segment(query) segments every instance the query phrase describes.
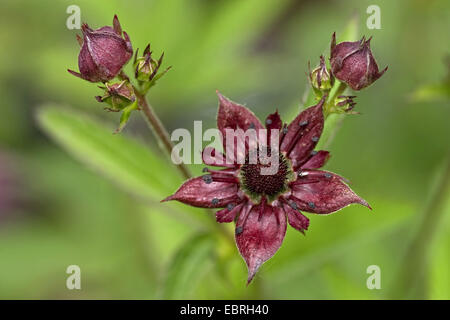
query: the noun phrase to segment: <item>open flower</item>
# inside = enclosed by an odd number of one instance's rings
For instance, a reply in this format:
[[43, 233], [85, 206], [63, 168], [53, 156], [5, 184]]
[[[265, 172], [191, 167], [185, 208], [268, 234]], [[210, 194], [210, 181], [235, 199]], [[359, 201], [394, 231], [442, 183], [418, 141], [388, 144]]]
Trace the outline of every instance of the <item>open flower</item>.
[[[203, 150], [203, 162], [208, 166], [225, 167], [220, 170], [206, 169], [207, 174], [187, 181], [173, 194], [162, 201], [176, 200], [195, 207], [212, 208], [224, 208], [216, 213], [216, 220], [221, 223], [236, 221], [235, 238], [237, 246], [248, 267], [248, 284], [262, 264], [273, 256], [280, 247], [285, 236], [287, 224], [302, 232], [308, 229], [309, 220], [301, 211], [319, 214], [329, 214], [353, 203], [358, 203], [370, 208], [367, 202], [355, 194], [339, 175], [318, 169], [323, 166], [329, 157], [328, 151], [313, 151], [323, 131], [324, 122], [323, 111], [324, 97], [318, 104], [303, 111], [288, 125], [284, 125], [277, 111], [266, 118], [267, 135], [279, 132], [279, 148], [266, 150], [267, 155], [277, 152], [278, 170], [273, 174], [262, 174], [262, 170], [267, 166], [267, 162], [263, 161], [264, 157], [257, 157], [256, 162], [250, 161], [253, 150], [246, 143], [245, 160], [241, 165], [236, 161], [229, 163], [230, 156], [209, 147]], [[218, 127], [223, 137], [227, 137], [226, 131], [231, 129], [241, 135], [250, 129], [260, 130], [265, 128], [249, 109], [231, 101], [219, 93]], [[230, 142], [223, 138], [224, 151]], [[266, 141], [271, 139], [266, 135]]]
[[95, 30], [91, 29], [86, 23], [82, 25], [83, 40], [78, 35], [77, 37], [81, 47], [78, 59], [80, 74], [72, 70], [67, 70], [72, 74], [85, 80], [92, 82], [105, 82], [110, 80], [117, 76], [122, 68], [129, 60], [133, 53], [131, 42], [126, 32], [122, 30], [117, 16], [114, 16], [113, 23], [113, 27], [105, 26]]

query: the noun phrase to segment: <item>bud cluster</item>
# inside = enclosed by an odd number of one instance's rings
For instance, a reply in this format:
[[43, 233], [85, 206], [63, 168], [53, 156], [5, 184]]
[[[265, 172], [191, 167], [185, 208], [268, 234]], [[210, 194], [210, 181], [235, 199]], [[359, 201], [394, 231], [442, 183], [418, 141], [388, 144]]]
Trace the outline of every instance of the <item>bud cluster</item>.
[[324, 56], [320, 56], [319, 66], [311, 71], [310, 65], [308, 63], [309, 75], [309, 80], [316, 99], [321, 99], [325, 94], [330, 97], [324, 108], [326, 115], [333, 113], [344, 114], [359, 114], [353, 110], [356, 103], [353, 99], [357, 96], [346, 96], [342, 94], [347, 86], [354, 90], [358, 91], [370, 85], [382, 76], [387, 69], [387, 67], [380, 72], [371, 51], [370, 46], [371, 37], [367, 41], [364, 36], [361, 40], [353, 42], [343, 42], [336, 45], [336, 36], [333, 32], [330, 50], [330, 67], [327, 67]]
[[105, 26], [98, 29], [92, 29], [86, 24], [82, 24], [82, 37], [76, 35], [81, 48], [78, 58], [79, 73], [69, 69], [68, 72], [84, 80], [95, 83], [102, 82], [103, 86], [98, 87], [104, 91], [103, 96], [95, 96], [96, 100], [109, 106], [105, 110], [116, 112], [122, 112], [119, 127], [116, 132], [120, 131], [125, 125], [129, 118], [131, 111], [135, 110], [139, 110], [137, 95], [145, 95], [161, 76], [165, 74], [170, 68], [168, 68], [158, 75], [158, 71], [162, 63], [163, 55], [156, 61], [151, 58], [150, 44], [147, 46], [142, 57], [137, 56], [139, 50], [136, 50], [134, 59], [135, 77], [139, 85], [139, 89], [132, 84], [130, 80], [125, 74], [123, 69], [133, 55], [132, 45], [128, 34], [122, 30], [118, 17], [115, 15], [113, 21], [113, 26]]

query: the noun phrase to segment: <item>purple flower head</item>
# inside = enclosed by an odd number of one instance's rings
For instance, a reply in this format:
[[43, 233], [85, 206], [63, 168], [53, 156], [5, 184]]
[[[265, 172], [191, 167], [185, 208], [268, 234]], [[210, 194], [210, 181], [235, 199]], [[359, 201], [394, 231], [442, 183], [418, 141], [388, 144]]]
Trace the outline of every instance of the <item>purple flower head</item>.
[[[264, 175], [261, 170], [268, 165], [257, 156], [257, 163], [249, 161], [252, 150], [245, 148], [245, 161], [241, 164], [236, 162], [232, 163], [226, 160], [229, 156], [209, 147], [203, 149], [203, 161], [206, 165], [225, 168], [216, 170], [206, 169], [205, 175], [188, 180], [172, 195], [162, 201], [176, 200], [195, 207], [212, 208], [224, 208], [216, 212], [216, 222], [225, 223], [235, 221], [235, 240], [240, 253], [248, 266], [248, 284], [252, 280], [260, 266], [274, 255], [283, 242], [288, 224], [303, 233], [309, 226], [309, 220], [301, 211], [319, 214], [329, 214], [355, 202], [371, 208], [367, 202], [354, 193], [339, 175], [319, 169], [325, 164], [330, 155], [326, 150], [314, 151], [324, 126], [323, 106], [325, 97], [316, 105], [305, 109], [289, 125], [283, 124], [278, 112], [269, 115], [265, 121], [267, 132], [266, 141], [270, 139], [271, 128], [279, 131], [279, 142], [278, 149], [267, 148], [267, 154], [278, 152], [278, 169], [274, 174]], [[219, 93], [219, 106], [217, 125], [223, 136], [224, 151], [227, 147], [227, 143], [237, 143], [225, 139], [227, 129], [242, 129], [242, 135], [247, 129], [264, 130], [263, 123], [247, 108], [230, 100]]]

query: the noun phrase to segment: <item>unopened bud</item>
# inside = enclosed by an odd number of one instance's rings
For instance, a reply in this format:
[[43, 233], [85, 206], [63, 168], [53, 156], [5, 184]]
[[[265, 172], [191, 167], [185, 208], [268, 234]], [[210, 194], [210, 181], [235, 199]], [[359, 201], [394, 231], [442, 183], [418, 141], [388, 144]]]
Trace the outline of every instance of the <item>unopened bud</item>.
[[105, 82], [110, 80], [117, 76], [123, 67], [129, 60], [133, 53], [131, 42], [126, 32], [122, 31], [118, 18], [114, 15], [113, 23], [113, 27], [105, 26], [95, 30], [91, 29], [86, 23], [82, 25], [83, 38], [78, 36], [77, 39], [81, 46], [81, 50], [78, 57], [79, 73], [72, 70], [67, 70], [72, 74], [85, 80], [92, 82]]
[[314, 69], [315, 70], [309, 71], [309, 76], [311, 84], [315, 90], [317, 90], [321, 92], [325, 92], [329, 91], [332, 87], [334, 82], [334, 78], [330, 73], [326, 66], [324, 57], [320, 55], [320, 62], [319, 66]]
[[143, 53], [143, 56], [138, 57], [136, 52], [134, 60], [135, 75], [136, 79], [143, 82], [148, 82], [147, 87], [151, 86], [172, 67], [169, 67], [159, 74], [158, 72], [163, 62], [164, 52], [157, 61], [152, 58], [152, 53], [150, 50], [150, 44], [148, 44]]
[[332, 73], [336, 78], [345, 83], [355, 90], [360, 90], [368, 86], [382, 76], [387, 69], [387, 67], [380, 72], [371, 51], [370, 46], [371, 37], [366, 41], [364, 36], [360, 41], [350, 42], [343, 42], [336, 45], [336, 38], [334, 33], [332, 37], [330, 60]]

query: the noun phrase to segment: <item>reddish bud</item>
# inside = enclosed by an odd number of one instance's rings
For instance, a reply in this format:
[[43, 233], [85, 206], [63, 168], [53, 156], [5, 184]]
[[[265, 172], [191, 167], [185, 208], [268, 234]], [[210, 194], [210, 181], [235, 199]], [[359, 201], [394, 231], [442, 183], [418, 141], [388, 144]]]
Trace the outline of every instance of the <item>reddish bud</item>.
[[[72, 74], [90, 82], [106, 82], [118, 75], [122, 68], [129, 60], [133, 53], [131, 42], [126, 32], [122, 31], [118, 18], [115, 16], [113, 22], [113, 27], [105, 26], [95, 30], [91, 29], [87, 24], [82, 24], [83, 39], [81, 45], [81, 50], [78, 58], [78, 62], [80, 73], [71, 70], [67, 70]], [[81, 42], [79, 36], [77, 41]]]
[[366, 41], [364, 36], [360, 41], [350, 42], [343, 42], [336, 45], [335, 33], [332, 37], [330, 58], [331, 66], [331, 70], [334, 76], [348, 85], [355, 90], [360, 90], [368, 86], [382, 76], [387, 69], [387, 67], [380, 72], [371, 51], [370, 46], [371, 37]]

